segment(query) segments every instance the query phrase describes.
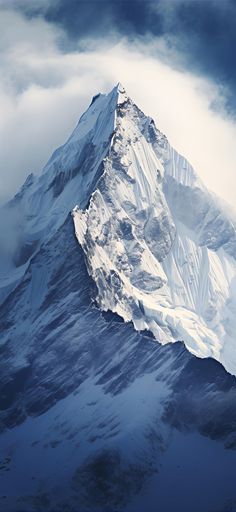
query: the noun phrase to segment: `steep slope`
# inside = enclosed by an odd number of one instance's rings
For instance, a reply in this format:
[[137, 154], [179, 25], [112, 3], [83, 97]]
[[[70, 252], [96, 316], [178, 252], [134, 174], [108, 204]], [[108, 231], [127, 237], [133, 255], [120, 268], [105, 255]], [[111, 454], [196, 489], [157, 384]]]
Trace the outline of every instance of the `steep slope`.
[[114, 132], [108, 154], [104, 161], [104, 171], [99, 179], [86, 209], [75, 208], [73, 213], [76, 235], [86, 254], [88, 269], [98, 288], [97, 300], [102, 309], [117, 312], [126, 321], [132, 320], [137, 330], [149, 329], [160, 343], [183, 340], [189, 350], [199, 357], [212, 357], [221, 362], [230, 373], [236, 374], [235, 316], [236, 306], [235, 296], [236, 262], [236, 220], [222, 206], [217, 198], [208, 192], [187, 161], [171, 148], [167, 140], [156, 128], [152, 119], [145, 116], [127, 96], [123, 88], [119, 86], [120, 95], [117, 103]]
[[82, 116], [77, 126], [66, 143], [55, 151], [44, 168], [42, 174], [38, 176], [30, 175], [19, 192], [1, 211], [1, 218], [4, 218], [4, 232], [0, 234], [3, 238], [0, 251], [0, 299], [2, 303], [10, 292], [20, 281], [27, 267], [27, 263], [45, 241], [49, 240], [64, 223], [70, 212], [77, 202], [81, 207], [85, 207], [103, 169], [103, 159], [107, 154], [114, 127], [114, 119], [119, 93], [115, 87], [108, 96], [98, 95], [87, 110]]

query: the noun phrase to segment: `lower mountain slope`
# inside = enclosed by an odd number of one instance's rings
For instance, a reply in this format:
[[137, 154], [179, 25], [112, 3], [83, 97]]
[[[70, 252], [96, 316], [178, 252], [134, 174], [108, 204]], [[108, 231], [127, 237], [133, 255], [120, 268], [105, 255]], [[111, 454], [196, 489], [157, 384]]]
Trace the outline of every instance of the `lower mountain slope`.
[[5, 512], [117, 511], [140, 512], [144, 509], [155, 512], [157, 502], [162, 512], [171, 512], [175, 510], [199, 512], [228, 510], [227, 506], [235, 507], [234, 469], [236, 461], [236, 381], [220, 364], [212, 359], [201, 360], [190, 354], [182, 343], [160, 345], [145, 332], [141, 333], [134, 330], [132, 323], [125, 323], [115, 314], [102, 312], [94, 301], [97, 291], [86, 269], [83, 251], [79, 247], [74, 235], [72, 219], [70, 215], [55, 235], [32, 259], [21, 283], [4, 304], [1, 313], [5, 326], [5, 334], [1, 350], [1, 380], [0, 493], [0, 505]]

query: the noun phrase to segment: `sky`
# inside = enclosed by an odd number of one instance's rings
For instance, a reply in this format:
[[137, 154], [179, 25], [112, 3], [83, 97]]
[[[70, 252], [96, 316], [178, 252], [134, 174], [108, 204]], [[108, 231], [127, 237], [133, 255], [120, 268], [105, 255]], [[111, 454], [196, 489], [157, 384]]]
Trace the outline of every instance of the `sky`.
[[235, 182], [236, 158], [235, 142], [236, 138], [236, 72], [235, 59], [236, 37], [236, 2], [231, 0], [0, 0], [0, 110], [0, 202], [5, 201], [16, 192], [30, 172], [39, 173], [54, 149], [66, 140], [94, 95], [99, 92], [108, 92], [120, 80], [129, 95], [145, 113], [153, 117], [159, 129], [164, 132], [172, 145], [190, 161], [207, 186], [234, 206], [236, 197], [236, 186]]

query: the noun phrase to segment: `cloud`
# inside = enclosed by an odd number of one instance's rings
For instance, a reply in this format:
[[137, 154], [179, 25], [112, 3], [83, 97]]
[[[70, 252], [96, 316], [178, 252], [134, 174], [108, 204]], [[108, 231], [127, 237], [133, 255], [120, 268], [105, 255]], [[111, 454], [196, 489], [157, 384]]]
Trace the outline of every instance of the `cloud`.
[[[186, 71], [180, 71], [174, 63], [178, 62], [178, 56], [168, 44], [168, 40], [164, 37], [157, 40], [149, 37], [136, 39], [132, 42], [126, 38], [118, 40], [110, 37], [102, 41], [86, 40], [82, 50], [66, 52], [59, 49], [58, 42], [61, 38], [61, 31], [41, 18], [30, 20], [15, 11], [1, 11], [0, 48], [4, 48], [0, 62], [0, 71], [3, 78], [0, 90], [0, 106], [1, 110], [0, 129], [0, 178], [1, 198], [5, 199], [15, 192], [30, 171], [39, 172], [54, 149], [66, 140], [77, 122], [79, 117], [90, 102], [92, 96], [100, 91], [107, 92], [120, 80], [125, 86], [128, 93], [143, 111], [154, 118], [158, 127], [165, 133], [174, 147], [188, 158], [204, 181], [214, 191], [233, 204], [236, 196], [235, 183], [236, 156], [234, 149], [236, 133], [236, 125], [224, 112], [225, 98], [225, 91], [206, 79]], [[9, 24], [16, 29], [8, 32]]]
[[138, 37], [151, 36], [156, 38], [165, 37], [170, 47], [178, 51], [181, 57], [177, 63], [193, 71], [209, 77], [221, 84], [228, 87], [227, 104], [228, 112], [236, 117], [236, 101], [235, 97], [236, 81], [235, 55], [236, 37], [235, 25], [236, 21], [236, 0], [88, 0], [35, 0], [31, 3], [27, 0], [3, 0], [2, 4], [9, 5], [25, 13], [30, 19], [41, 16], [53, 26], [62, 28], [67, 37], [63, 41], [61, 46], [66, 50], [72, 47], [76, 49], [84, 37], [96, 39], [113, 36], [117, 38], [122, 37], [132, 40]]

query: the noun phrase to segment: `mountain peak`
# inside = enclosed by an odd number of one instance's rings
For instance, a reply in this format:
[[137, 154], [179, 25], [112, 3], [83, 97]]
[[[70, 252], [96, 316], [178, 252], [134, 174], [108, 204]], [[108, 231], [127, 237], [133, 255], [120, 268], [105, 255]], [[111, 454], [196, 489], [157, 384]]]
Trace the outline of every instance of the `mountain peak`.
[[116, 85], [107, 96], [109, 97], [109, 95], [115, 95], [116, 101], [116, 105], [119, 105], [125, 102], [128, 98], [128, 96], [124, 87], [119, 81]]
[[8, 271], [8, 280], [2, 279], [6, 297], [21, 279], [29, 261], [42, 245], [60, 230], [72, 209], [76, 235], [87, 259], [88, 270], [97, 285], [98, 295], [97, 300], [101, 309], [116, 312], [126, 321], [132, 321], [137, 330], [149, 329], [158, 341], [164, 343], [183, 340], [189, 350], [200, 357], [213, 357], [222, 362], [229, 371], [236, 374], [235, 319], [236, 298], [234, 294], [236, 275], [236, 235], [235, 224], [199, 180], [190, 164], [171, 147], [167, 139], [156, 127], [152, 119], [144, 115], [128, 97], [122, 85], [118, 83], [109, 93], [96, 95], [66, 143], [55, 151], [46, 166], [42, 175], [31, 179], [12, 203], [9, 214], [17, 219], [17, 249], [12, 258], [13, 265]]
[[124, 86], [120, 83], [122, 82], [118, 82], [116, 86], [117, 90], [122, 93], [126, 92]]
[[127, 95], [126, 91], [124, 87], [121, 83], [122, 82], [118, 82], [116, 86], [115, 85], [115, 89], [116, 89], [118, 94], [127, 96]]

